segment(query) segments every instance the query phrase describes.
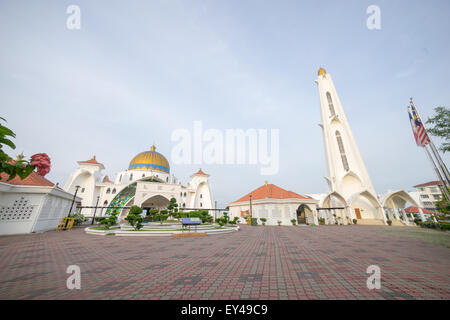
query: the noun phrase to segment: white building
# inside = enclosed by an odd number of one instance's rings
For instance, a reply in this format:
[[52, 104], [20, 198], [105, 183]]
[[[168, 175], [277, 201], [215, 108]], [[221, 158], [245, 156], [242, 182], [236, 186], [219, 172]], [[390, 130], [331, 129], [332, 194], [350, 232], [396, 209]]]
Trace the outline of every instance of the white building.
[[[74, 193], [78, 185], [78, 195], [82, 200], [78, 205], [85, 207], [101, 206], [106, 207], [128, 207], [132, 205], [138, 205], [145, 210], [166, 208], [171, 198], [175, 198], [181, 209], [185, 208], [208, 209], [213, 208], [213, 201], [211, 189], [209, 183], [209, 175], [200, 170], [191, 176], [191, 180], [186, 186], [182, 185], [170, 171], [170, 164], [163, 155], [155, 151], [155, 146], [151, 146], [151, 150], [142, 152], [135, 156], [129, 164], [128, 169], [117, 173], [113, 182], [101, 172], [105, 166], [96, 160], [95, 156], [87, 161], [78, 161], [79, 167], [70, 177], [64, 188], [68, 192]], [[86, 216], [93, 216], [95, 208], [85, 208], [80, 212]], [[119, 217], [122, 221], [128, 213], [128, 209], [123, 209]], [[103, 215], [111, 211], [107, 210], [96, 210], [96, 216]]]
[[56, 186], [50, 181], [33, 171], [28, 177], [22, 180], [18, 176], [7, 182], [8, 175], [1, 172], [0, 189], [0, 235], [13, 234], [20, 234], [36, 232], [42, 232], [50, 230], [55, 230], [62, 218], [67, 217], [73, 200], [73, 195]]
[[260, 225], [261, 223], [260, 218], [267, 218], [266, 225], [277, 225], [279, 220], [284, 225], [292, 225], [291, 220], [295, 219], [297, 224], [318, 224], [316, 207], [319, 201], [307, 196], [303, 196], [293, 192], [285, 190], [273, 184], [268, 184], [267, 181], [264, 185], [256, 189], [228, 205], [231, 220], [235, 217], [239, 217], [241, 222], [245, 223], [244, 218], [245, 215], [250, 215], [250, 201], [251, 203], [251, 213], [253, 218], [257, 218]]
[[436, 202], [442, 200], [442, 193], [440, 187], [443, 184], [439, 181], [432, 181], [414, 186], [418, 195], [420, 199], [421, 206], [427, 209], [432, 211], [436, 211]]

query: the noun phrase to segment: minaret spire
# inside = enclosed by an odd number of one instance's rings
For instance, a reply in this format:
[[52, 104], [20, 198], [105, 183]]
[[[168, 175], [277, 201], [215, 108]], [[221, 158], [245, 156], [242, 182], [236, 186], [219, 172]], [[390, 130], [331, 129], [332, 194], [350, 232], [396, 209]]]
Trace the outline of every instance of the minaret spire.
[[[321, 115], [322, 121], [321, 125], [323, 133], [325, 151], [327, 163], [327, 175], [326, 179], [329, 187], [330, 205], [333, 201], [333, 197], [345, 203], [340, 203], [347, 207], [351, 218], [355, 217], [355, 212], [359, 219], [363, 218], [372, 219], [383, 219], [384, 215], [382, 211], [370, 178], [360, 154], [359, 149], [354, 138], [330, 74], [326, 72], [324, 68], [320, 68], [318, 72], [318, 76], [316, 80], [318, 87]], [[366, 217], [359, 217], [361, 215]]]

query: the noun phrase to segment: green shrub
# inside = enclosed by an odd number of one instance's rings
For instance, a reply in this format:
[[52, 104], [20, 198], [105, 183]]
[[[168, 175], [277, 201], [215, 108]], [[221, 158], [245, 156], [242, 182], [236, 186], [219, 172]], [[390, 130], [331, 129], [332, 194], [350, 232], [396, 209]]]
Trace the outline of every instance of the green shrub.
[[393, 225], [392, 224], [392, 220], [388, 220], [386, 221], [389, 226]]
[[292, 219], [290, 220], [293, 225], [295, 225], [297, 221], [296, 219]]
[[357, 219], [354, 219], [352, 220], [354, 224], [357, 224]]
[[251, 225], [253, 226], [257, 226], [258, 224], [257, 220], [259, 219], [255, 218], [251, 218]]
[[141, 215], [141, 214], [143, 210], [139, 206], [133, 205], [130, 209], [130, 210], [127, 217], [125, 219], [129, 224], [135, 228], [135, 230], [140, 230], [143, 226], [142, 221], [143, 223], [143, 218]]
[[105, 228], [108, 229], [113, 226], [116, 225], [117, 221], [117, 215], [119, 214], [119, 210], [118, 209], [114, 209], [109, 216], [98, 217], [94, 219], [97, 221], [101, 224], [104, 225]]
[[444, 230], [450, 230], [450, 223], [446, 222], [440, 222], [440, 224], [439, 224], [441, 229]]
[[87, 220], [87, 218], [82, 214], [78, 212], [74, 214], [73, 213], [72, 218], [74, 218], [74, 224], [77, 226], [81, 224]]

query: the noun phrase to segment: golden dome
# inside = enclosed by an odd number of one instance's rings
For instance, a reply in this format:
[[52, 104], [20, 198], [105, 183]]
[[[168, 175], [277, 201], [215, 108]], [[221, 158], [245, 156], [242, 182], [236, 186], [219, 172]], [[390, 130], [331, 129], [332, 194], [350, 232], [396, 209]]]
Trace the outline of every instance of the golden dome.
[[155, 151], [156, 147], [152, 145], [149, 151], [142, 152], [135, 156], [131, 161], [129, 165], [129, 170], [154, 170], [163, 172], [168, 173], [170, 172], [170, 167], [169, 163], [165, 157], [161, 154]]
[[326, 74], [326, 70], [322, 68], [321, 67], [318, 71], [318, 75], [321, 76]]

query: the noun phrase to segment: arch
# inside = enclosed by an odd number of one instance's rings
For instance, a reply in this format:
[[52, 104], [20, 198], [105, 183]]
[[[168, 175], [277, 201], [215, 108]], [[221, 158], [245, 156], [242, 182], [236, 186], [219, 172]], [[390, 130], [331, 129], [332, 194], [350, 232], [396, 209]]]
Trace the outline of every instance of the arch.
[[351, 170], [347, 172], [346, 172], [339, 181], [340, 181], [340, 185], [339, 186], [340, 190], [346, 190], [345, 195], [346, 196], [348, 196], [358, 192], [363, 189], [364, 189], [362, 180], [361, 179], [356, 173]]
[[153, 195], [144, 200], [141, 204], [142, 209], [143, 208], [152, 209], [166, 209], [170, 202], [170, 199], [165, 196], [161, 195]]
[[107, 194], [111, 193], [111, 189], [109, 188], [107, 188], [106, 193]]
[[[319, 203], [320, 207], [328, 210], [318, 210], [318, 217], [325, 219], [326, 223], [331, 224], [337, 223], [338, 219], [336, 218], [339, 216], [343, 219], [342, 223], [347, 223], [344, 217], [349, 215], [348, 210], [348, 204], [344, 197], [339, 193], [336, 190], [327, 194]], [[344, 208], [342, 209], [332, 209], [334, 208]]]
[[313, 211], [311, 209], [307, 204], [300, 204], [296, 211], [297, 224], [307, 224], [314, 223]]
[[[130, 184], [124, 188], [119, 192], [117, 194], [110, 202], [109, 206], [112, 207], [122, 207], [126, 205], [130, 200], [130, 199], [134, 198], [136, 191], [136, 182]], [[113, 209], [112, 208], [108, 208], [105, 214], [110, 215]], [[120, 211], [121, 213], [122, 209], [116, 209]], [[119, 215], [122, 216], [122, 214]]]
[[412, 224], [415, 216], [409, 215], [404, 211], [407, 203], [409, 203], [414, 206], [418, 208], [420, 207], [416, 201], [404, 190], [397, 190], [395, 191], [391, 191], [384, 195], [381, 202], [384, 212], [388, 219], [392, 220], [395, 219], [402, 219], [406, 225]]
[[[384, 214], [382, 212], [382, 208], [380, 203], [378, 200], [369, 190], [365, 189], [365, 190], [355, 193], [349, 197], [348, 202], [350, 207], [352, 207], [356, 216], [357, 216], [359, 210], [360, 216], [361, 214], [361, 219], [380, 219], [385, 220]], [[355, 217], [358, 219], [360, 217]]]
[[108, 201], [106, 199], [103, 204], [103, 206], [107, 206], [108, 205]]
[[113, 194], [117, 193], [116, 192], [116, 188], [113, 188], [112, 193]]

